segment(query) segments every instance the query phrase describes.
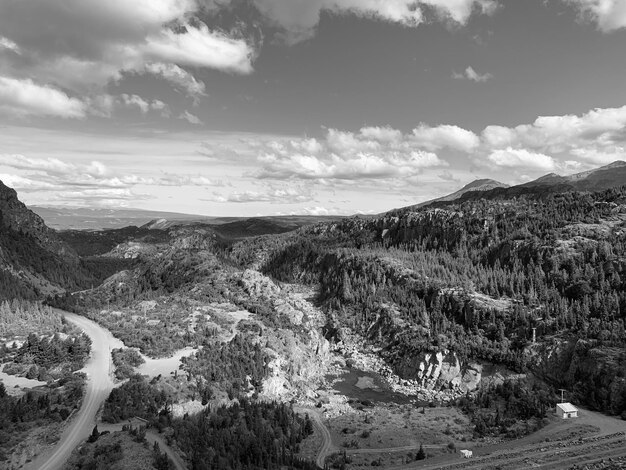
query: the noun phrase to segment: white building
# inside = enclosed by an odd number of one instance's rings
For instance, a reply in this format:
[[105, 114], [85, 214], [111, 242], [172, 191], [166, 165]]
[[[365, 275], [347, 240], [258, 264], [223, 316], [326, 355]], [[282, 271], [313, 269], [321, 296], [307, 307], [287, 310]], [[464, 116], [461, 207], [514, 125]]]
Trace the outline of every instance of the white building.
[[578, 410], [575, 406], [570, 403], [560, 403], [556, 405], [556, 413], [559, 417], [563, 419], [572, 418], [578, 418]]
[[473, 457], [473, 453], [472, 450], [461, 449], [460, 452], [464, 458], [471, 458]]

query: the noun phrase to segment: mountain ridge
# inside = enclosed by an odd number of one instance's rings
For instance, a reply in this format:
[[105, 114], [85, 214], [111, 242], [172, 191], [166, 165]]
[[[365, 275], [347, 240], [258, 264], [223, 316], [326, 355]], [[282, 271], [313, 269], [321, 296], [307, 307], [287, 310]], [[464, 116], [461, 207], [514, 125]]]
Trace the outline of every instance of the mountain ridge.
[[103, 259], [85, 260], [81, 259], [75, 249], [63, 240], [56, 231], [48, 227], [43, 219], [19, 200], [17, 192], [0, 181], [0, 300], [15, 298], [38, 299], [72, 289], [88, 287], [103, 277], [107, 277], [120, 263]]
[[409, 211], [430, 206], [445, 205], [451, 202], [457, 201], [513, 197], [528, 194], [534, 194], [553, 193], [573, 191], [600, 191], [626, 185], [626, 161], [617, 160], [609, 164], [600, 167], [570, 175], [563, 176], [555, 173], [549, 173], [531, 181], [517, 185], [509, 186], [493, 180], [488, 180], [500, 185], [492, 187], [478, 185], [483, 179], [475, 180], [454, 193], [429, 201], [388, 211], [390, 213]]

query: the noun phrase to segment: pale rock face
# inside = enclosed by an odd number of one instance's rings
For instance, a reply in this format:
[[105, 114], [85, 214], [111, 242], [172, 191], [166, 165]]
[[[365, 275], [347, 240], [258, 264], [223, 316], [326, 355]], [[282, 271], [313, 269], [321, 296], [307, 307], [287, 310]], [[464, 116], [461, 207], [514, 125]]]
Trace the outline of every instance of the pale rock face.
[[250, 295], [259, 297], [261, 296], [269, 298], [276, 295], [280, 292], [280, 288], [269, 278], [265, 276], [261, 273], [255, 270], [247, 269], [244, 272], [241, 280], [244, 288]]
[[293, 306], [286, 302], [277, 301], [275, 306], [276, 312], [280, 315], [287, 317], [292, 324], [297, 326], [301, 325], [303, 320], [304, 314], [301, 310], [295, 309]]
[[289, 384], [283, 371], [283, 359], [280, 357], [276, 357], [269, 363], [269, 367], [272, 371], [271, 375], [264, 380], [262, 386], [262, 396], [269, 399], [280, 400], [290, 393]]
[[172, 405], [172, 415], [177, 418], [181, 418], [186, 414], [190, 415], [194, 415], [200, 412], [205, 408], [199, 400], [194, 400], [181, 403], [176, 403]]
[[277, 340], [276, 349], [281, 352], [272, 351], [274, 357], [269, 364], [271, 371], [270, 375], [263, 381], [261, 394], [263, 398], [274, 400], [286, 400], [299, 396], [310, 396], [317, 387], [318, 382], [325, 376], [330, 359], [330, 343], [317, 331], [311, 330], [307, 342], [292, 341], [284, 337]]
[[483, 371], [482, 365], [475, 363], [468, 363], [463, 367], [455, 353], [440, 352], [434, 353], [426, 353], [411, 357], [404, 358], [398, 367], [400, 373], [403, 377], [417, 380], [423, 388], [431, 390], [453, 389], [463, 392], [472, 391], [477, 388], [481, 380]]

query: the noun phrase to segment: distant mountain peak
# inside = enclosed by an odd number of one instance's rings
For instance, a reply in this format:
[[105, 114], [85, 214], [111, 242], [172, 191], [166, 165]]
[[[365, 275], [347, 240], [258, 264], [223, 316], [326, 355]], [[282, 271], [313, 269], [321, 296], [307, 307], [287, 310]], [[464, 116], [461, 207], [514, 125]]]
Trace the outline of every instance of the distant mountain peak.
[[510, 197], [528, 194], [540, 194], [573, 191], [600, 191], [626, 185], [626, 161], [618, 160], [607, 165], [568, 176], [562, 176], [555, 173], [550, 173], [532, 181], [511, 187], [492, 179], [478, 179], [469, 183], [456, 192], [449, 195], [415, 205], [402, 208], [401, 210], [416, 210], [434, 203], [444, 203], [458, 200], [479, 199], [490, 199], [500, 197]]
[[476, 192], [489, 191], [498, 188], [507, 188], [510, 186], [495, 180], [487, 178], [475, 180], [467, 184], [457, 191], [451, 194], [442, 197], [417, 204], [409, 207], [408, 209], [415, 209], [426, 206], [433, 203], [443, 201], [447, 202], [449, 201], [453, 201], [460, 198], [465, 194], [469, 192]]
[[476, 188], [481, 188], [486, 186], [499, 187], [507, 187], [507, 185], [496, 180], [486, 178], [482, 179], [477, 179], [469, 183], [463, 187], [460, 191], [467, 190], [472, 190]]
[[463, 187], [459, 190], [451, 194], [442, 197], [435, 200], [436, 201], [450, 201], [458, 199], [466, 193], [475, 191], [476, 192], [487, 191], [498, 188], [506, 188], [510, 186], [492, 179], [478, 179], [471, 182]]

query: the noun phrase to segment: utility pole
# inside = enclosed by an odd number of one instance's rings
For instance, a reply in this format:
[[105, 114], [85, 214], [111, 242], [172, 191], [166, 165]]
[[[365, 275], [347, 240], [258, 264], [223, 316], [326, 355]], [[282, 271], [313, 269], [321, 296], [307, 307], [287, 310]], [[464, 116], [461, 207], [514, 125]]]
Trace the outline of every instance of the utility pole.
[[536, 343], [536, 329], [534, 326], [532, 329], [532, 342], [533, 344]]

